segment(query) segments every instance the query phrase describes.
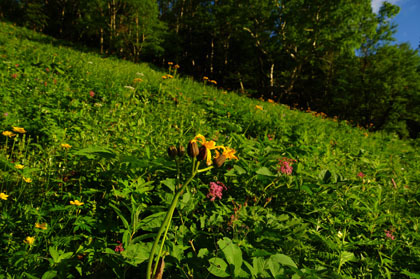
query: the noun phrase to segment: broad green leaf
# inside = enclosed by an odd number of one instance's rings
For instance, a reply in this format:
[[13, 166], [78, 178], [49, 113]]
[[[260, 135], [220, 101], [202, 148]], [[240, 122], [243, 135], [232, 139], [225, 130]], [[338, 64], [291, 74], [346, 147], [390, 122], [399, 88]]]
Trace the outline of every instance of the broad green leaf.
[[268, 176], [276, 176], [266, 167], [262, 167], [256, 171], [256, 173], [261, 175]]
[[227, 278], [225, 277], [230, 277], [229, 273], [226, 272], [227, 266], [226, 262], [223, 259], [215, 257], [210, 259], [209, 260], [210, 266], [208, 267], [208, 271], [212, 274], [218, 277]]
[[268, 261], [272, 263], [278, 263], [284, 266], [288, 266], [292, 267], [297, 268], [296, 264], [294, 262], [290, 257], [283, 254], [277, 254], [270, 256], [270, 257]]
[[158, 212], [148, 216], [142, 220], [140, 222], [138, 226], [137, 227], [142, 230], [146, 230], [149, 231], [160, 227], [165, 217], [166, 213], [167, 212]]
[[54, 263], [58, 263], [59, 261], [59, 254], [56, 248], [54, 247], [49, 247], [49, 251]]
[[201, 248], [199, 251], [198, 255], [196, 256], [199, 258], [204, 258], [207, 254], [208, 256], [209, 252], [207, 248]]
[[146, 243], [148, 244], [142, 243], [134, 243], [136, 244], [131, 244], [126, 247], [124, 251], [121, 252], [121, 255], [131, 264], [135, 266], [136, 266], [147, 260], [149, 257], [151, 249], [151, 243]]
[[175, 187], [176, 181], [175, 179], [168, 178], [160, 182], [162, 183], [162, 184], [166, 186], [173, 192], [175, 191]]
[[226, 237], [225, 237], [217, 242], [225, 257], [228, 263], [234, 267], [234, 272], [235, 276], [238, 276], [241, 269], [243, 259], [242, 258], [242, 252], [238, 246], [232, 242], [232, 240]]
[[238, 175], [246, 174], [246, 171], [241, 167], [237, 165], [233, 165], [235, 166], [233, 167]]
[[48, 270], [50, 271], [46, 271], [41, 278], [42, 279], [52, 279], [56, 277], [57, 275], [57, 271], [53, 270]]

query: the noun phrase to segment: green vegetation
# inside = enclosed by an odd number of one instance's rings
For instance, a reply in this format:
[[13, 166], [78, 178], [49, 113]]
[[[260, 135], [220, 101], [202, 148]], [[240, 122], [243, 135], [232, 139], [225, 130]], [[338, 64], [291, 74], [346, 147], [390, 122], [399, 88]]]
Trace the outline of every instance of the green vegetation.
[[325, 113], [331, 117], [337, 116], [342, 120], [350, 120], [372, 131], [382, 130], [397, 134], [402, 138], [418, 138], [420, 134], [420, 55], [407, 44], [395, 44], [394, 35], [397, 27], [392, 20], [399, 12], [399, 7], [385, 1], [377, 13], [373, 12], [371, 6], [372, 0], [305, 1], [301, 0], [252, 0], [245, 1], [227, 0], [71, 0], [2, 0], [0, 4], [0, 16], [32, 29], [59, 38], [96, 48], [102, 55], [113, 55], [132, 61], [151, 62], [159, 67], [166, 66], [169, 60], [181, 66], [182, 72], [200, 80], [205, 76], [217, 81], [219, 86], [236, 90], [257, 98], [261, 97], [304, 110], [309, 109]]
[[[181, 69], [169, 64], [167, 72], [160, 72], [144, 64], [138, 64], [74, 50], [49, 37], [0, 21], [0, 242], [0, 278], [146, 278], [149, 258], [162, 259], [157, 265], [150, 261], [149, 269], [167, 278], [420, 278], [420, 156], [415, 142], [402, 140], [382, 132], [371, 133], [320, 113], [304, 113], [276, 103], [260, 101], [217, 89], [211, 82], [198, 83], [178, 75]], [[200, 166], [186, 153], [195, 154], [187, 147], [194, 138], [214, 157], [217, 151], [231, 158], [218, 168], [208, 167], [202, 160]], [[235, 150], [212, 149], [212, 141]], [[149, 257], [159, 230], [162, 242], [156, 241], [155, 254]]]

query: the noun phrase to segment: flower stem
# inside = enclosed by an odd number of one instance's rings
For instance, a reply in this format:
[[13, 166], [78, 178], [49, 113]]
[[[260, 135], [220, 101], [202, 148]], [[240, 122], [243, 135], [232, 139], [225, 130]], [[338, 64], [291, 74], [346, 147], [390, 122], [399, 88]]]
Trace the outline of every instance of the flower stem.
[[[148, 262], [146, 278], [150, 279], [153, 274], [151, 272], [152, 265], [154, 257], [155, 251], [159, 242], [159, 240], [164, 230], [167, 232], [168, 229], [170, 225], [172, 217], [180, 196], [181, 196], [186, 188], [186, 187], [192, 180], [196, 174], [197, 173], [196, 169], [192, 169], [194, 170], [191, 176], [176, 194], [172, 201], [172, 202], [163, 222], [158, 232], [154, 242], [152, 248], [149, 258], [149, 262]], [[156, 263], [160, 262], [159, 261], [160, 254], [160, 250], [156, 259]], [[165, 235], [162, 241], [162, 245], [161, 250], [166, 236], [166, 232]]]

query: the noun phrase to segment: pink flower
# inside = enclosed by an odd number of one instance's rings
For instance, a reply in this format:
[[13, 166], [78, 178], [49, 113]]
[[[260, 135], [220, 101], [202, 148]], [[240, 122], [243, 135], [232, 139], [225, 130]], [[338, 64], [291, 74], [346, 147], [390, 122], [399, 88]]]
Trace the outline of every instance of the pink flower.
[[210, 187], [208, 195], [207, 193], [207, 198], [210, 198], [211, 201], [213, 201], [217, 198], [216, 197], [220, 199], [222, 198], [222, 193], [223, 189], [227, 190], [226, 186], [221, 182], [217, 181], [218, 182], [210, 182]]
[[116, 246], [114, 250], [116, 252], [120, 252], [124, 251], [124, 249], [122, 245], [124, 245], [119, 241], [116, 242], [120, 244]]
[[292, 166], [296, 161], [297, 160], [287, 158], [283, 157], [285, 158], [279, 159], [279, 165], [278, 169], [282, 174], [291, 175], [293, 171], [293, 167]]
[[359, 172], [357, 175], [358, 177], [362, 178], [366, 175], [362, 172]]
[[10, 76], [14, 79], [16, 79], [18, 76], [18, 74], [15, 73]]
[[95, 92], [91, 90], [89, 93], [89, 94], [92, 99], [95, 95]]
[[390, 230], [384, 230], [384, 231], [386, 234], [386, 236], [388, 239], [395, 240], [395, 236], [391, 234], [396, 231], [394, 230], [396, 229], [392, 229]]

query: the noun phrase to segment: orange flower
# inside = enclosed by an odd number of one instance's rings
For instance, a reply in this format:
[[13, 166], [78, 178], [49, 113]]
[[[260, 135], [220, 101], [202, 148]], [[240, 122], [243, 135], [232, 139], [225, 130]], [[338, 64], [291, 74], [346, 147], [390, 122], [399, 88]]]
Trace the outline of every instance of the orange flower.
[[43, 230], [47, 230], [47, 223], [35, 223], [35, 228], [38, 228]]
[[64, 144], [61, 144], [61, 148], [62, 147], [66, 149], [68, 149], [72, 147], [72, 146], [66, 143], [62, 143]]

